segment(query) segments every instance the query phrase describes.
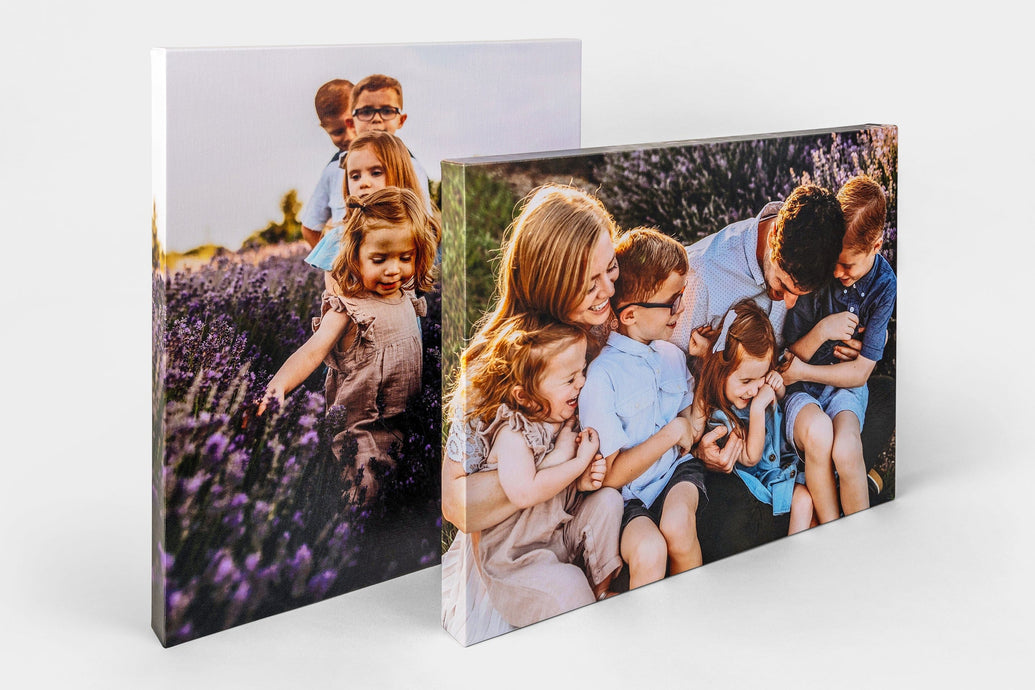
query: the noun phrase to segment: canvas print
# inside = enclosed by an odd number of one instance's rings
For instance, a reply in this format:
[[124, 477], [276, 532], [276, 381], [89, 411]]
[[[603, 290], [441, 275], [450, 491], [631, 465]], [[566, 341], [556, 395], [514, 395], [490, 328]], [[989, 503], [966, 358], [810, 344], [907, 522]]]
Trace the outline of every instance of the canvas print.
[[895, 427], [897, 220], [897, 128], [867, 125], [826, 130], [443, 162], [443, 375], [445, 450], [442, 473], [443, 626], [463, 644], [472, 644], [889, 501], [895, 496]]
[[579, 146], [581, 46], [576, 40], [490, 43], [233, 49], [167, 49], [154, 52], [153, 373], [153, 629], [167, 646], [437, 564], [440, 556], [440, 160], [448, 157]]

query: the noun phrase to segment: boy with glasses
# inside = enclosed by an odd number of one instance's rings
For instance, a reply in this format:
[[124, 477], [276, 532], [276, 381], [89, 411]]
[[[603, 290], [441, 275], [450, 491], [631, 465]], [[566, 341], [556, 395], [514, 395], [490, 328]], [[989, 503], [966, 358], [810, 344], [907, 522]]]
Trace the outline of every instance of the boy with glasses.
[[[407, 119], [407, 114], [403, 112], [403, 101], [402, 88], [399, 81], [389, 76], [381, 74], [373, 74], [359, 81], [352, 90], [351, 107], [351, 120], [358, 135], [374, 130], [383, 131], [396, 135]], [[432, 212], [429, 190], [429, 181], [427, 173], [410, 151], [411, 162], [420, 183], [421, 190], [427, 209]]]
[[684, 248], [675, 240], [655, 230], [637, 228], [622, 236], [615, 248], [620, 271], [611, 303], [618, 321], [617, 332], [611, 333], [602, 351], [588, 367], [585, 384], [579, 396], [579, 416], [582, 427], [596, 429], [607, 465], [604, 485], [620, 489], [625, 503], [620, 540], [621, 557], [629, 564], [630, 589], [700, 565], [703, 561], [697, 534], [696, 512], [706, 501], [703, 464], [688, 454], [694, 438], [691, 425], [693, 381], [683, 352], [669, 341], [682, 309], [682, 296], [689, 268]]

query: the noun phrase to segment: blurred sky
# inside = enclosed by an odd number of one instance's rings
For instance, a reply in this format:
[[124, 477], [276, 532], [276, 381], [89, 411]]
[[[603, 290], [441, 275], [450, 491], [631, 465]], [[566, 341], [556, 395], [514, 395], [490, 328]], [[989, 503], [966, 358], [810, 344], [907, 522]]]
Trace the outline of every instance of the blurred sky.
[[[408, 120], [398, 133], [432, 178], [440, 179], [439, 162], [445, 158], [578, 148], [580, 144], [580, 44], [575, 40], [484, 43], [217, 49], [166, 49], [154, 58], [154, 186], [162, 213], [161, 188], [165, 188], [166, 249], [181, 252], [210, 242], [236, 249], [249, 234], [281, 218], [280, 198], [294, 188], [304, 203], [335, 149], [317, 121], [312, 99], [320, 85], [336, 77], [357, 82], [371, 73], [385, 73], [401, 81]], [[162, 114], [166, 114], [163, 146]]]

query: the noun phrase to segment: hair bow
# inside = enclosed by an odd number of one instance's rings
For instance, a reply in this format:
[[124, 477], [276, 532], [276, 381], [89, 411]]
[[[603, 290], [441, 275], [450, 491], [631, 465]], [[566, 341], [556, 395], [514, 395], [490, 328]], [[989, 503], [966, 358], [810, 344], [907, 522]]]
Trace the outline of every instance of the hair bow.
[[721, 330], [715, 341], [712, 348], [712, 352], [714, 353], [724, 349], [728, 335], [729, 330], [736, 317], [736, 313], [732, 307], [726, 313], [723, 319]]

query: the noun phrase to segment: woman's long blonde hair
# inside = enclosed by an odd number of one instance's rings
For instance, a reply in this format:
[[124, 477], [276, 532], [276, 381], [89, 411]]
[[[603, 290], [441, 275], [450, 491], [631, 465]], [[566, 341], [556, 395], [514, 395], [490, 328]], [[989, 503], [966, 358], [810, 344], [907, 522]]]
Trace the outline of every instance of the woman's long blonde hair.
[[615, 222], [599, 200], [577, 188], [565, 185], [543, 185], [529, 193], [517, 218], [508, 230], [496, 284], [496, 308], [479, 321], [470, 345], [461, 356], [461, 368], [476, 359], [495, 330], [508, 318], [523, 314], [539, 314], [561, 323], [573, 324], [570, 316], [586, 296], [592, 254], [601, 235], [606, 234], [613, 242], [618, 232]]

